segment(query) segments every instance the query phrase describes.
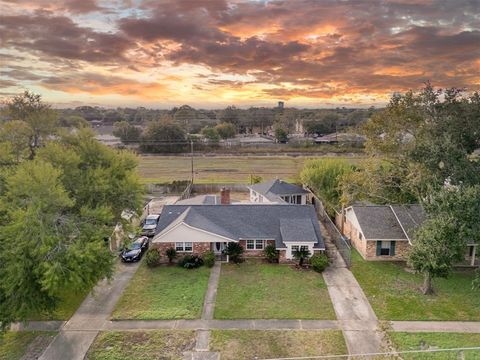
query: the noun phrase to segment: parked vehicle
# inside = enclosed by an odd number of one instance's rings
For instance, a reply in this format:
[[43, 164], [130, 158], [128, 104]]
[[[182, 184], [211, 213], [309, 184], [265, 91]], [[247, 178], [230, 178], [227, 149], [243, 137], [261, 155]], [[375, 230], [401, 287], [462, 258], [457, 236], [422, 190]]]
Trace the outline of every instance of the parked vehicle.
[[142, 235], [151, 237], [155, 235], [156, 230], [160, 216], [161, 215], [155, 214], [151, 214], [146, 217], [142, 230]]
[[147, 236], [142, 236], [131, 243], [121, 252], [120, 256], [123, 262], [132, 262], [139, 261], [143, 255], [147, 251], [149, 244], [149, 240]]

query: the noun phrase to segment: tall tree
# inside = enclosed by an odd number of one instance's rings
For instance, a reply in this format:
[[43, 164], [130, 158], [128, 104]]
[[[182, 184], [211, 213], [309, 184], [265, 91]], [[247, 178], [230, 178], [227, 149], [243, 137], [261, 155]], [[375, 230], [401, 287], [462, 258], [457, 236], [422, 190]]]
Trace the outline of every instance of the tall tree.
[[180, 125], [167, 121], [160, 120], [158, 121], [151, 122], [146, 129], [142, 138], [140, 149], [145, 152], [161, 153], [160, 152], [172, 153], [185, 151], [187, 147], [186, 133]]
[[15, 96], [6, 103], [5, 111], [8, 117], [12, 120], [19, 120], [25, 122], [30, 127], [31, 133], [29, 141], [30, 159], [34, 158], [37, 150], [40, 145], [44, 141], [51, 135], [55, 133], [58, 121], [58, 115], [49, 105], [43, 102], [40, 95], [25, 91], [23, 94]]

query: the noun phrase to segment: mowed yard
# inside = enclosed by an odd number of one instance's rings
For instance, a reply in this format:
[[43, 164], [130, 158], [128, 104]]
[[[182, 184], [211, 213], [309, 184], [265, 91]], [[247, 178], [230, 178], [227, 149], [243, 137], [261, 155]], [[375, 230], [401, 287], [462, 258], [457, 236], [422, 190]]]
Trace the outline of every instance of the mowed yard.
[[112, 314], [112, 319], [139, 319], [144, 320], [159, 319], [193, 319], [200, 318], [205, 294], [211, 269], [205, 267], [189, 270], [175, 266], [159, 266], [155, 268], [148, 268], [143, 262], [121, 296]]
[[480, 297], [478, 291], [473, 290], [471, 285], [474, 277], [473, 272], [454, 272], [446, 279], [434, 279], [435, 295], [422, 295], [421, 288], [423, 280], [422, 276], [405, 271], [405, 264], [385, 262], [364, 261], [355, 249], [352, 253], [352, 271], [364, 291], [378, 318], [384, 320], [445, 320], [480, 321]]
[[[230, 156], [216, 157], [194, 157], [195, 182], [200, 183], [223, 183], [227, 184], [244, 183], [248, 183], [251, 174], [260, 176], [265, 180], [281, 178], [287, 181], [295, 181], [298, 175], [302, 169], [305, 161], [311, 157], [273, 156]], [[188, 180], [191, 176], [191, 161], [189, 155], [181, 156], [165, 156], [154, 155], [150, 156], [140, 156], [139, 171], [140, 176], [143, 183], [161, 183], [170, 182], [176, 180]], [[353, 162], [358, 161], [358, 158], [349, 158]]]
[[289, 265], [265, 264], [253, 261], [249, 261], [238, 265], [232, 264], [223, 264], [217, 293], [214, 317], [218, 319], [336, 319], [326, 285], [321, 274], [306, 270], [298, 270]]

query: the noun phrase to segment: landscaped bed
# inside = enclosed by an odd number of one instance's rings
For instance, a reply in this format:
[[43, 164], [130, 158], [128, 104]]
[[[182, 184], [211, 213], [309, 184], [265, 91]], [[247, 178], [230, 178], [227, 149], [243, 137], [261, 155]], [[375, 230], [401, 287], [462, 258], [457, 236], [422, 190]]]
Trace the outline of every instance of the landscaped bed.
[[191, 319], [200, 318], [205, 294], [211, 269], [204, 267], [189, 270], [175, 266], [160, 266], [153, 268], [148, 268], [145, 263], [142, 263], [119, 300], [112, 315], [112, 319]]
[[238, 360], [260, 358], [317, 356], [323, 355], [346, 354], [347, 350], [341, 331], [333, 330], [314, 330], [310, 331], [302, 330], [292, 330], [288, 331], [272, 330], [268, 331], [254, 330], [213, 330], [211, 334], [210, 343], [210, 350], [220, 352], [222, 360]]
[[23, 358], [28, 353], [30, 359], [38, 358], [43, 352], [55, 336], [56, 332], [29, 331], [15, 332], [10, 331], [0, 335], [0, 359], [5, 360], [17, 360]]
[[171, 331], [165, 330], [156, 330], [154, 331], [129, 331], [119, 332], [115, 331], [107, 332], [101, 332], [96, 338], [86, 355], [86, 359], [91, 360], [128, 360], [132, 359], [139, 360], [160, 359], [179, 360], [183, 359], [183, 353], [187, 351], [192, 351], [195, 346], [195, 335], [194, 331], [180, 330]]
[[335, 319], [335, 315], [325, 283], [321, 274], [308, 270], [298, 270], [289, 265], [267, 264], [252, 262], [243, 263], [239, 265], [231, 264], [222, 265], [220, 280], [216, 300], [215, 319]]
[[400, 263], [381, 262], [373, 261], [368, 262], [362, 259], [358, 252], [352, 251], [352, 271], [363, 289], [378, 318], [385, 320], [464, 320], [469, 321], [480, 320], [480, 298], [478, 291], [472, 290], [473, 272], [459, 272], [453, 273], [446, 279], [439, 278], [434, 280], [435, 295], [422, 295], [421, 288], [423, 279], [421, 275], [415, 274], [405, 271], [405, 265]]
[[[389, 335], [396, 350], [401, 351], [421, 350], [432, 349], [452, 349], [457, 348], [480, 347], [480, 334], [458, 333], [424, 333], [390, 332]], [[453, 352], [448, 352], [421, 354], [416, 353], [412, 354], [402, 354], [402, 358], [406, 360], [437, 360], [460, 359], [458, 350]], [[480, 359], [480, 350], [463, 350], [464, 360], [473, 360]]]

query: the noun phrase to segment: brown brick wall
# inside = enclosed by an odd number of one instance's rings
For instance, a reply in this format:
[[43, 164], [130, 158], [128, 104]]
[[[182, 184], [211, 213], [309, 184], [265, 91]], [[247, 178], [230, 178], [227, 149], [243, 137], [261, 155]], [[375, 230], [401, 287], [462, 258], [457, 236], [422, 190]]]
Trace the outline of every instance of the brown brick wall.
[[[248, 250], [246, 244], [247, 241], [245, 240], [240, 240], [239, 242], [240, 244], [244, 249], [245, 250], [243, 255], [246, 257], [264, 257], [264, 251], [262, 250]], [[264, 245], [265, 247], [270, 244], [273, 245], [275, 245], [275, 241], [273, 240], [267, 240]]]
[[410, 247], [408, 241], [400, 241], [396, 241], [395, 250], [395, 256], [376, 256], [376, 241], [367, 241], [366, 250], [366, 256], [363, 257], [367, 260], [371, 260], [392, 261], [401, 261], [406, 259], [406, 255]]
[[[177, 256], [182, 256], [188, 254], [202, 255], [206, 252], [210, 251], [211, 247], [210, 243], [201, 243], [197, 242], [197, 243], [193, 242], [192, 244], [193, 248], [193, 252], [181, 252], [177, 251]], [[167, 243], [153, 243], [151, 247], [157, 249], [160, 253], [161, 257], [161, 261], [168, 259], [165, 254], [167, 249], [171, 248], [175, 248], [175, 243], [169, 242]]]
[[[351, 222], [346, 219], [343, 226], [343, 234], [350, 239], [352, 244], [357, 250], [363, 258], [367, 258], [367, 242], [364, 238], [360, 239], [360, 235], [359, 231], [355, 228]], [[337, 223], [338, 228], [341, 229], [341, 219], [339, 224]], [[337, 218], [341, 218], [340, 216]]]

